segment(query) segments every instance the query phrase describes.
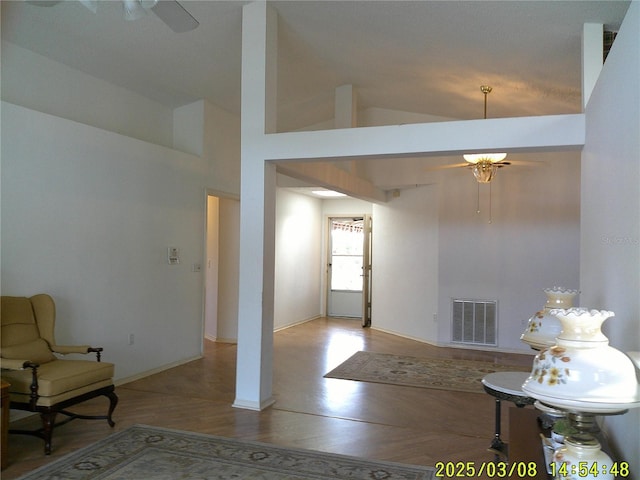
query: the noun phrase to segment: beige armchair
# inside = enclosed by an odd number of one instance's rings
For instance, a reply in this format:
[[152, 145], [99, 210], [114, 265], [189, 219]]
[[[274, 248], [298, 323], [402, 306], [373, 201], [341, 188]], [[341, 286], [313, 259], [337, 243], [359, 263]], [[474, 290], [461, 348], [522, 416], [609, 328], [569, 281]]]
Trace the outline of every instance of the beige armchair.
[[[32, 431], [11, 429], [9, 433], [33, 434], [45, 441], [45, 454], [50, 454], [53, 428], [77, 418], [86, 419], [106, 419], [109, 425], [113, 427], [112, 414], [118, 401], [113, 385], [114, 364], [100, 361], [102, 349], [88, 346], [61, 346], [56, 344], [54, 336], [55, 316], [55, 303], [49, 295], [41, 294], [29, 298], [2, 296], [0, 310], [1, 319], [0, 364], [2, 371], [2, 379], [9, 383], [10, 408], [40, 413], [42, 428]], [[110, 400], [107, 415], [101, 416], [78, 415], [64, 409], [97, 396], [105, 396]], [[96, 352], [97, 361], [89, 360], [60, 359], [56, 354], [63, 355], [74, 353], [86, 354]], [[58, 413], [69, 417], [57, 423], [55, 419]]]

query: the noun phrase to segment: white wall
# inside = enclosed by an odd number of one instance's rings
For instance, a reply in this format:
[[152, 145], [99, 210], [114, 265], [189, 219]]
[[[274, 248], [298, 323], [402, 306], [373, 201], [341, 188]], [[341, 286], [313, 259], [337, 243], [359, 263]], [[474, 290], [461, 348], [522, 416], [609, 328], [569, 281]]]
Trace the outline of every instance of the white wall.
[[204, 99], [176, 108], [173, 113], [173, 148], [207, 158], [210, 167], [208, 173], [207, 186], [211, 189], [229, 196], [237, 197], [240, 192], [240, 130], [239, 117], [220, 108]]
[[[130, 256], [130, 249], [141, 250], [139, 244], [149, 242], [148, 251], [155, 253], [154, 261], [164, 262], [167, 244], [177, 244], [187, 256], [166, 280], [155, 269], [137, 268], [135, 285], [127, 280], [122, 282], [131, 301], [117, 302], [123, 310], [138, 296], [149, 297], [155, 283], [164, 287], [152, 293], [160, 300], [146, 298], [153, 311], [170, 304], [166, 311], [170, 316], [175, 309], [189, 317], [181, 327], [181, 337], [198, 337], [198, 344], [182, 348], [183, 342], [174, 342], [171, 330], [158, 329], [155, 344], [175, 344], [176, 350], [164, 349], [163, 355], [141, 354], [142, 331], [155, 323], [138, 316], [143, 325], [121, 328], [113, 342], [118, 348], [106, 347], [119, 367], [116, 374], [119, 379], [167, 366], [199, 354], [202, 331], [202, 279], [207, 264], [202, 247], [185, 250], [189, 245], [203, 245], [204, 187], [228, 196], [220, 207], [221, 223], [220, 244], [226, 251], [220, 265], [222, 283], [218, 292], [218, 338], [233, 341], [237, 338], [239, 209], [236, 198], [239, 194], [239, 118], [204, 100], [172, 110], [144, 97], [7, 42], [2, 42], [2, 99], [9, 102], [3, 112], [3, 169], [3, 185], [14, 180], [8, 175], [17, 174], [20, 182], [10, 185], [32, 202], [25, 185], [46, 184], [43, 195], [49, 194], [62, 210], [44, 219], [31, 205], [14, 204], [9, 187], [2, 194], [3, 225], [14, 221], [12, 215], [25, 214], [30, 218], [34, 230], [47, 228], [51, 222], [63, 225], [70, 232], [81, 230], [82, 234], [67, 240], [61, 226], [60, 240], [90, 258], [92, 249], [99, 249], [93, 257], [91, 271], [106, 271], [112, 276], [129, 274], [114, 266]], [[97, 241], [85, 233], [86, 217], [73, 211], [90, 208], [82, 196], [69, 193], [65, 204], [53, 193], [58, 185], [48, 183], [49, 169], [89, 191], [95, 184], [115, 197], [121, 188], [137, 193], [118, 198], [119, 208], [101, 216], [92, 214], [91, 223], [97, 233], [106, 229], [110, 233]], [[13, 260], [29, 254], [21, 248], [33, 248], [32, 244], [14, 243], [5, 229], [2, 239], [4, 292], [19, 294], [34, 281], [25, 273], [21, 284], [7, 271]], [[22, 112], [15, 105], [26, 107], [28, 128], [18, 128], [20, 135], [10, 136], [14, 112]], [[56, 266], [58, 283], [66, 282], [82, 267], [62, 262]], [[52, 135], [41, 135], [38, 122], [31, 123], [31, 114], [36, 119], [48, 119], [56, 133], [53, 146], [42, 140]], [[36, 139], [43, 152], [50, 147], [52, 154], [45, 160], [33, 154], [25, 138]], [[102, 279], [82, 272], [83, 289], [101, 289]], [[121, 338], [128, 338], [128, 333], [135, 333], [135, 344], [119, 351]], [[31, 161], [45, 163], [48, 168], [26, 172]], [[112, 240], [119, 237], [117, 244], [123, 254], [114, 260]], [[189, 282], [179, 281], [178, 289], [171, 286], [177, 272]], [[202, 263], [203, 274], [191, 272], [192, 263]], [[116, 323], [127, 323], [129, 315], [119, 314]], [[165, 231], [174, 232], [172, 241], [162, 239]], [[175, 144], [177, 149], [199, 156], [185, 155], [168, 148]], [[58, 300], [76, 306], [76, 297]], [[145, 362], [130, 361], [130, 356], [139, 354]], [[110, 298], [119, 297], [107, 288], [102, 290]], [[102, 337], [87, 326], [87, 335]], [[160, 253], [155, 244], [159, 241], [165, 243]], [[61, 258], [73, 255], [61, 248]], [[118, 281], [110, 279], [113, 289], [118, 290]], [[194, 204], [184, 205], [187, 194]], [[56, 116], [40, 115], [39, 111]], [[140, 220], [126, 219], [141, 216]], [[68, 150], [58, 156], [57, 151]]]
[[437, 116], [426, 114], [420, 114], [381, 108], [372, 107], [372, 108], [363, 109], [358, 112], [358, 122], [359, 126], [367, 126], [390, 125], [408, 123], [415, 123], [438, 122], [456, 120], [451, 118]]
[[432, 314], [437, 311], [438, 285], [438, 186], [425, 186], [402, 191], [400, 196], [392, 199], [385, 205], [373, 205], [372, 266], [372, 327], [423, 341], [433, 341], [436, 335], [436, 328]]
[[284, 189], [278, 189], [276, 200], [276, 231], [274, 328], [277, 329], [316, 317], [320, 314], [321, 308], [320, 298], [318, 294], [322, 275], [320, 265], [322, 238], [322, 201]]
[[[614, 311], [615, 317], [605, 321], [603, 329], [613, 347], [623, 351], [640, 350], [640, 139], [640, 43], [640, 3], [632, 2], [624, 21], [586, 108], [587, 126], [586, 142], [582, 156], [582, 188], [581, 273], [580, 277], [581, 303], [584, 307]], [[630, 463], [631, 478], [640, 479], [640, 409], [636, 408], [623, 415], [604, 418], [610, 439], [621, 458]]]
[[28, 50], [3, 40], [1, 44], [2, 68], [2, 100], [32, 109], [161, 145], [171, 147], [173, 142], [173, 110], [154, 101], [105, 81], [71, 68]]
[[204, 105], [203, 157], [208, 159], [209, 165], [208, 177], [206, 181], [208, 187], [219, 192], [224, 192], [236, 197], [240, 196], [240, 121], [239, 116], [228, 112], [205, 100]]
[[200, 100], [195, 102], [175, 108], [173, 111], [173, 148], [188, 153], [198, 156], [203, 156], [205, 131], [205, 100]]
[[[200, 158], [78, 123], [2, 102], [2, 182], [1, 186], [2, 256], [2, 295], [31, 295], [42, 292], [50, 293], [56, 301], [58, 314], [57, 339], [61, 344], [88, 343], [105, 346], [105, 360], [116, 362], [116, 378], [120, 379], [163, 366], [196, 357], [201, 353], [202, 333], [202, 276], [191, 271], [192, 264], [203, 262], [204, 215], [203, 184], [208, 165]], [[167, 246], [180, 247], [181, 263], [173, 266], [167, 263]], [[129, 334], [135, 334], [135, 345], [127, 345]]]
[[529, 317], [545, 305], [546, 297], [542, 290], [555, 286], [579, 289], [580, 217], [580, 162], [578, 153], [545, 155], [545, 162], [538, 167], [511, 166], [499, 170], [491, 184], [491, 223], [489, 223], [489, 185], [480, 185], [480, 214], [476, 213], [478, 202], [478, 185], [470, 170], [445, 171], [441, 177], [439, 248], [439, 275], [438, 342], [446, 344], [451, 340], [450, 318], [452, 298], [496, 300], [498, 304], [498, 347], [505, 350], [531, 352], [528, 346], [519, 340]]
[[174, 109], [174, 146], [182, 151], [201, 156], [209, 166], [206, 181], [209, 193], [207, 201], [207, 259], [203, 267], [206, 279], [205, 298], [205, 338], [228, 342], [237, 342], [238, 309], [239, 219], [239, 125], [237, 116], [229, 113], [205, 100], [201, 100]]

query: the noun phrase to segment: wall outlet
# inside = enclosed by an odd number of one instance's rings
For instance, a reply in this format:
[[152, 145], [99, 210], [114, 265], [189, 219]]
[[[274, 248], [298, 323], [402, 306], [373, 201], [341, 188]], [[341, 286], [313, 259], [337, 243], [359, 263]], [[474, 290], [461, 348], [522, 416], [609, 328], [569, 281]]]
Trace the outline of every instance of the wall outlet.
[[201, 272], [202, 268], [201, 264], [197, 263], [194, 263], [192, 266], [192, 272]]
[[133, 332], [128, 335], [128, 345], [133, 345], [135, 340]]

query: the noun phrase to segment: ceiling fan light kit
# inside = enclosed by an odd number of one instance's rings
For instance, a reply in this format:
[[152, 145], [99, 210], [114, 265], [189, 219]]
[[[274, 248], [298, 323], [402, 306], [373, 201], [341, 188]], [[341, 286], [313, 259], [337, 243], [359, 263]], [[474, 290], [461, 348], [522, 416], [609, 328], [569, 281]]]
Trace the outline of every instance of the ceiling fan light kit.
[[489, 183], [494, 177], [498, 167], [493, 163], [489, 160], [481, 160], [474, 164], [473, 171], [474, 175], [476, 179], [479, 183]]
[[[476, 180], [480, 183], [489, 183], [493, 178], [497, 170], [497, 164], [504, 160], [508, 154], [504, 153], [478, 153], [476, 154], [466, 154], [462, 156], [466, 161], [474, 166], [473, 171]], [[481, 85], [480, 89], [484, 96], [484, 119], [487, 119], [487, 95], [492, 91], [492, 87], [487, 85]]]
[[[508, 164], [509, 163], [501, 163], [506, 157], [508, 153], [484, 153], [464, 154], [463, 158], [472, 168], [474, 176], [478, 183], [478, 200], [477, 213], [480, 214], [480, 198], [479, 183], [490, 184], [497, 171], [498, 167]], [[481, 85], [480, 89], [484, 96], [484, 119], [487, 119], [487, 95], [492, 91], [492, 87], [487, 85]], [[491, 190], [489, 196], [489, 223], [492, 223], [491, 214]]]
[[493, 179], [498, 167], [496, 164], [505, 159], [507, 155], [506, 153], [485, 153], [483, 154], [466, 154], [463, 156], [466, 161], [473, 165], [473, 172], [476, 179], [479, 183], [488, 183]]

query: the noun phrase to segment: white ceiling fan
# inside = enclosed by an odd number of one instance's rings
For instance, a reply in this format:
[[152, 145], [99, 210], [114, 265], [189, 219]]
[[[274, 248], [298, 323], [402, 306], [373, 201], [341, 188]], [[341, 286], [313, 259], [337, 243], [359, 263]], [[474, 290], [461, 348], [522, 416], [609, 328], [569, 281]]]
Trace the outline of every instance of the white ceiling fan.
[[[186, 32], [195, 29], [200, 24], [180, 3], [174, 0], [122, 0], [124, 18], [127, 20], [136, 20], [143, 17], [150, 11], [157, 16], [176, 33]], [[96, 14], [100, 0], [79, 0], [79, 2], [94, 13]], [[34, 5], [50, 7], [59, 3], [64, 0], [32, 0], [28, 2]]]

